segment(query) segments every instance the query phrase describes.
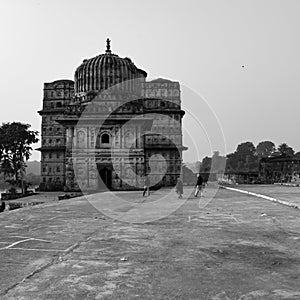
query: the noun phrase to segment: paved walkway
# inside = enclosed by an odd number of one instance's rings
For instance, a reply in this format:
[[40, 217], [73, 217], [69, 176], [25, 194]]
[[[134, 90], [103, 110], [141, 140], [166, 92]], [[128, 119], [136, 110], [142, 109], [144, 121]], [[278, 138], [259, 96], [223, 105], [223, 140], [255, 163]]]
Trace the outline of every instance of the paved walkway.
[[[299, 211], [291, 208], [255, 197], [221, 189], [217, 193], [213, 199], [209, 199], [215, 192], [210, 186], [201, 200], [193, 198], [179, 200], [173, 191], [161, 190], [147, 198], [142, 198], [139, 192], [120, 193], [91, 196], [90, 202], [83, 197], [7, 212], [0, 214], [0, 299], [186, 299], [238, 300], [271, 299], [300, 299], [300, 246], [299, 242], [300, 232]], [[163, 201], [158, 205], [154, 204], [166, 196], [173, 203], [169, 205], [168, 201]], [[163, 211], [167, 212], [166, 216], [160, 219], [154, 218]], [[133, 219], [142, 223], [127, 223]], [[174, 212], [169, 212], [170, 208], [179, 208]], [[189, 195], [186, 189], [184, 196]], [[146, 217], [152, 220], [146, 222]]]

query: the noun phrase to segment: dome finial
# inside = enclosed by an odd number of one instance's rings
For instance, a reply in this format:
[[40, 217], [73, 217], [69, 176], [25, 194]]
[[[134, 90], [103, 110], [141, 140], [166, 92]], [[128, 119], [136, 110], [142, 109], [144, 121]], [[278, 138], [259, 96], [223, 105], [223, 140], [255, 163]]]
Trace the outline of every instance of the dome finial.
[[108, 38], [107, 37], [106, 44], [106, 53], [111, 53], [110, 47], [110, 43], [112, 41]]

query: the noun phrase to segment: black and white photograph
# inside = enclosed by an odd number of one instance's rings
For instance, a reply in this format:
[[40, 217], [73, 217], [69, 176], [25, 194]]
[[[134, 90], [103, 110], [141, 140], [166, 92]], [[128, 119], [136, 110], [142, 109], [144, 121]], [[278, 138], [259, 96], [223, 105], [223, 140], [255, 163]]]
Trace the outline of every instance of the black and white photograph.
[[300, 126], [300, 0], [155, 0], [151, 1], [135, 0], [0, 0], [0, 71], [1, 93], [0, 126], [0, 300], [129, 300], [133, 299], [234, 300], [300, 300], [300, 140], [298, 131]]

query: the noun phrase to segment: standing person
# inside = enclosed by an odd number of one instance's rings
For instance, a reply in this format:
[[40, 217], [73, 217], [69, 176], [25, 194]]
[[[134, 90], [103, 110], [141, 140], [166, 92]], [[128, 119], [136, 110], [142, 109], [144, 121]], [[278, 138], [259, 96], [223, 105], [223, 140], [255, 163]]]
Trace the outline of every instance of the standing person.
[[144, 183], [143, 198], [145, 195], [148, 196], [150, 195], [149, 189], [150, 183], [149, 177], [147, 176], [145, 176]]
[[199, 174], [198, 174], [195, 193], [195, 197], [197, 197], [199, 192], [200, 192], [200, 197], [202, 197], [202, 191], [203, 179], [201, 175]]
[[178, 197], [178, 198], [182, 198], [183, 190], [183, 185], [182, 181], [178, 176], [176, 187], [176, 191], [179, 196]]
[[5, 202], [0, 200], [1, 201], [0, 204], [1, 202], [0, 209], [0, 213], [4, 211], [5, 209]]

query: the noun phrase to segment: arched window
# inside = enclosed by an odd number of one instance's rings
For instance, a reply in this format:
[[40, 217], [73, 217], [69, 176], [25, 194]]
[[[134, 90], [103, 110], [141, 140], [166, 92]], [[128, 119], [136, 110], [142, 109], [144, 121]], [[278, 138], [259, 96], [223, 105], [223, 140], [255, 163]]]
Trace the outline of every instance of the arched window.
[[101, 143], [104, 144], [109, 144], [110, 143], [110, 139], [109, 134], [106, 133], [102, 135], [101, 138]]

